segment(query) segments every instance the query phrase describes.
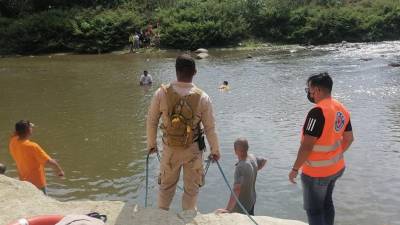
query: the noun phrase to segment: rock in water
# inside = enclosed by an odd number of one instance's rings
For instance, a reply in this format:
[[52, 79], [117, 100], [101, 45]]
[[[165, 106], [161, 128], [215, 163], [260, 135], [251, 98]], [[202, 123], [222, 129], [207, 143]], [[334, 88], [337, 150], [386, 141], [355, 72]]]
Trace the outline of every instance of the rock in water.
[[200, 48], [194, 51], [196, 53], [208, 53], [208, 50], [203, 48]]
[[371, 58], [360, 58], [361, 61], [371, 61], [373, 59]]
[[389, 66], [394, 67], [400, 67], [400, 63], [390, 63]]
[[200, 53], [196, 55], [196, 58], [199, 59], [204, 59], [210, 56], [209, 55], [208, 53], [207, 53]]

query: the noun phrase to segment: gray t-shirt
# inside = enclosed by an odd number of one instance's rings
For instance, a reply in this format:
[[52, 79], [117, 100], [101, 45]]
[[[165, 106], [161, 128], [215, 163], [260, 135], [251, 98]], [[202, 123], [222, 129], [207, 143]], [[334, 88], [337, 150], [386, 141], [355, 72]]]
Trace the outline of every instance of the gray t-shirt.
[[[264, 159], [249, 154], [246, 160], [240, 160], [236, 165], [234, 176], [234, 184], [240, 184], [241, 186], [239, 200], [248, 212], [252, 210], [255, 204], [256, 200], [256, 195], [255, 186], [257, 175], [258, 168], [260, 167]], [[238, 204], [236, 204], [233, 212], [241, 213], [246, 214], [243, 212]]]

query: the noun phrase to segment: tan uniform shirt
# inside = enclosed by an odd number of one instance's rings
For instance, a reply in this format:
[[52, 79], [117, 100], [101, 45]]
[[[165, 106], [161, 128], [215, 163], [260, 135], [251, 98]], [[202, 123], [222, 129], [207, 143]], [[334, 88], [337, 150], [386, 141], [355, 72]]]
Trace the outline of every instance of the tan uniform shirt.
[[[169, 123], [168, 112], [167, 99], [165, 93], [160, 87], [155, 93], [151, 102], [148, 113], [147, 118], [147, 148], [149, 149], [153, 148], [157, 146], [157, 130], [159, 123], [160, 116], [162, 118], [162, 122], [165, 126]], [[195, 119], [195, 124], [202, 123], [206, 137], [211, 149], [210, 148], [211, 153], [215, 154], [219, 153], [219, 145], [217, 135], [215, 129], [215, 121], [213, 113], [212, 105], [210, 97], [203, 91], [200, 101]], [[185, 83], [176, 81], [171, 83], [174, 89], [179, 95], [184, 96], [190, 94], [195, 86], [193, 83]]]

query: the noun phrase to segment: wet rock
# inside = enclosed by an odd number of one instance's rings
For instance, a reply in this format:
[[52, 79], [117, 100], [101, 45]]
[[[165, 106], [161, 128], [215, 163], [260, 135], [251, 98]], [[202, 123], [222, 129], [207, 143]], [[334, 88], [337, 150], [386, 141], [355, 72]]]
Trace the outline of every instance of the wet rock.
[[209, 55], [208, 53], [207, 53], [200, 53], [196, 55], [196, 58], [199, 59], [204, 59], [210, 56]]
[[360, 58], [361, 61], [371, 61], [373, 59], [371, 58]]
[[194, 51], [196, 53], [208, 53], [208, 50], [203, 48], [200, 48]]
[[254, 57], [250, 54], [247, 54], [247, 58], [249, 59]]
[[388, 65], [392, 67], [400, 67], [400, 63], [389, 63]]

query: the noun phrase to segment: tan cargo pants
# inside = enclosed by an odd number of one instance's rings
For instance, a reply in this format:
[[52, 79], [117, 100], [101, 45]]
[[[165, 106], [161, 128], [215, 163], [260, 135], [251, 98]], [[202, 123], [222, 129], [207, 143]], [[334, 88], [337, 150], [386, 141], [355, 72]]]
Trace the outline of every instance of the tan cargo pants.
[[182, 199], [182, 206], [183, 210], [196, 210], [197, 198], [199, 191], [199, 187], [203, 185], [204, 175], [203, 166], [202, 151], [199, 150], [197, 143], [193, 143], [190, 147], [185, 149], [179, 148], [172, 148], [164, 145], [160, 169], [159, 183], [160, 185], [158, 199], [158, 207], [165, 210], [168, 210], [175, 194], [177, 184], [179, 180], [181, 168], [183, 167], [183, 171], [184, 191]]

